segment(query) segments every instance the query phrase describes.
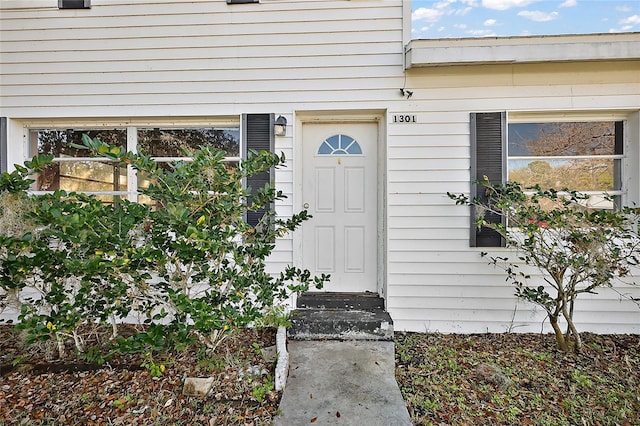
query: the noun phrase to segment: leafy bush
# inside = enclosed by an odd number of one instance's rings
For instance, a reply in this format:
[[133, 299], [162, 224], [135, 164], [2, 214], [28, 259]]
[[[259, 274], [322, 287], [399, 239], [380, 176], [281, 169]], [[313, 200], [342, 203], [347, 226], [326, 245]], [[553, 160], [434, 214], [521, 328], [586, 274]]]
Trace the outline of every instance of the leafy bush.
[[[5, 213], [9, 204], [23, 206], [13, 216], [13, 227], [1, 226], [0, 285], [6, 299], [21, 293], [20, 327], [27, 331], [29, 341], [52, 340], [57, 342], [60, 355], [64, 356], [64, 341], [72, 338], [78, 353], [87, 352], [84, 338], [98, 325], [112, 328], [110, 341], [122, 351], [155, 351], [169, 346], [181, 348], [196, 338], [213, 350], [231, 328], [249, 326], [293, 292], [306, 291], [311, 284], [320, 288], [328, 276], [312, 277], [309, 271], [289, 266], [277, 276], [266, 273], [266, 260], [274, 249], [276, 239], [298, 228], [309, 216], [305, 210], [287, 219], [279, 218], [270, 210], [254, 228], [244, 220], [248, 213], [273, 204], [285, 196], [270, 185], [257, 189], [242, 187], [246, 177], [283, 165], [286, 158], [267, 152], [251, 152], [247, 160], [230, 169], [224, 159], [224, 152], [204, 147], [193, 153], [191, 161], [179, 161], [168, 167], [161, 167], [149, 156], [127, 152], [84, 135], [82, 147], [117, 163], [131, 165], [151, 183], [142, 193], [151, 203], [143, 204], [118, 199], [107, 205], [92, 195], [61, 191], [30, 197], [26, 196], [31, 180], [27, 177], [51, 161], [52, 157], [37, 157], [0, 178], [0, 193], [4, 199], [20, 199], [21, 203], [0, 203]], [[135, 315], [148, 326], [133, 336], [120, 336], [117, 324]]]
[[[584, 207], [589, 196], [572, 191], [544, 190], [537, 186], [525, 190], [517, 183], [509, 182], [505, 184], [493, 185], [486, 179], [477, 183], [485, 189], [486, 199], [471, 199], [463, 194], [448, 194], [457, 204], [473, 206], [477, 213], [476, 226], [493, 229], [504, 238], [508, 247], [515, 248], [518, 261], [512, 261], [507, 257], [495, 255], [490, 257], [490, 264], [502, 267], [507, 275], [507, 279], [516, 286], [516, 295], [543, 308], [555, 333], [558, 347], [567, 352], [572, 346], [576, 352], [581, 349], [581, 340], [573, 320], [574, 305], [579, 294], [594, 293], [600, 287], [613, 287], [614, 280], [629, 276], [633, 267], [638, 265], [638, 251], [640, 240], [637, 230], [638, 210], [633, 208], [624, 208], [617, 210], [595, 210]], [[523, 263], [535, 267], [542, 275], [545, 285], [530, 285], [530, 276], [520, 271], [518, 266]], [[506, 218], [506, 223], [489, 223], [484, 216], [488, 213], [496, 213]], [[567, 322], [567, 331], [563, 332], [559, 323], [561, 317]]]

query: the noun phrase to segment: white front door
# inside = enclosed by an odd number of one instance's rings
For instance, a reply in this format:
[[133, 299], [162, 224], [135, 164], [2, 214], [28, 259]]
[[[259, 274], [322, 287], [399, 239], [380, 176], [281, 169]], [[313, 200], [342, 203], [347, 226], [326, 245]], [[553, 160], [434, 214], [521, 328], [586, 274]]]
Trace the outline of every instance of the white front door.
[[324, 291], [343, 292], [377, 292], [377, 245], [377, 162], [378, 140], [377, 123], [304, 123], [302, 127], [303, 161], [302, 205], [313, 217], [302, 225], [303, 243], [303, 265], [315, 275], [330, 274], [332, 279], [324, 287]]

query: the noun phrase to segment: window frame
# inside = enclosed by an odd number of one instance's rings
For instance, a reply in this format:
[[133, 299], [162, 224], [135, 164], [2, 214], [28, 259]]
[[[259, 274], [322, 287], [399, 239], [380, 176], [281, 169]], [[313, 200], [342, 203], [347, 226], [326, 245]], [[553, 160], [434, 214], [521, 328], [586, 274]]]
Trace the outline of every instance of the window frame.
[[[126, 150], [134, 153], [138, 153], [138, 130], [152, 128], [173, 129], [224, 128], [232, 128], [238, 132], [238, 156], [225, 157], [225, 161], [232, 162], [238, 162], [242, 160], [246, 142], [242, 132], [242, 124], [240, 115], [226, 118], [203, 121], [181, 121], [169, 122], [163, 121], [122, 123], [105, 121], [100, 123], [90, 122], [59, 121], [38, 123], [30, 123], [24, 126], [24, 135], [26, 142], [26, 151], [28, 158], [37, 155], [32, 149], [31, 135], [33, 131], [52, 130], [63, 130], [70, 129], [81, 132], [85, 130], [108, 130], [113, 129], [124, 130], [126, 134]], [[125, 190], [115, 191], [77, 191], [91, 195], [121, 197], [137, 203], [140, 197], [137, 172], [130, 164], [126, 168], [127, 184]], [[87, 156], [87, 157], [55, 157], [53, 162], [82, 161], [109, 162], [107, 159]], [[155, 161], [162, 162], [181, 161], [189, 161], [190, 157], [152, 157]], [[54, 192], [43, 190], [37, 190], [33, 188], [30, 193], [37, 195]]]
[[[524, 111], [470, 112], [470, 197], [482, 196], [476, 182], [491, 174], [489, 181], [494, 184], [506, 182], [508, 175], [508, 123], [572, 122], [589, 121], [605, 121], [620, 122], [622, 154], [615, 154], [620, 156], [620, 189], [615, 191], [621, 206], [634, 202], [640, 183], [640, 171], [629, 163], [640, 155], [639, 148], [631, 144], [632, 139], [636, 145], [640, 143], [638, 130], [640, 121], [640, 110], [613, 110], [575, 111], [548, 110], [544, 111]], [[470, 247], [504, 247], [505, 243], [504, 239], [492, 229], [486, 228], [477, 229], [475, 218], [475, 210], [472, 205], [470, 212]], [[487, 219], [492, 223], [505, 223], [505, 217], [497, 216]], [[599, 191], [583, 191], [587, 193], [604, 193]]]
[[[512, 170], [509, 166], [510, 160], [523, 160], [527, 161], [534, 160], [550, 161], [557, 160], [614, 160], [614, 169], [618, 160], [619, 169], [618, 176], [620, 188], [609, 190], [583, 190], [576, 188], [578, 192], [593, 196], [606, 194], [618, 198], [619, 205], [615, 208], [625, 205], [627, 190], [626, 186], [627, 138], [628, 115], [609, 114], [605, 113], [600, 114], [596, 112], [588, 114], [575, 113], [571, 114], [565, 113], [560, 114], [552, 112], [546, 113], [526, 114], [515, 112], [506, 112], [506, 128], [505, 143], [503, 155], [504, 159], [504, 182], [508, 181]], [[574, 122], [609, 122], [614, 123], [615, 138], [620, 137], [620, 154], [597, 155], [553, 156], [511, 156], [509, 152], [509, 129], [512, 124], [563, 123], [572, 123]], [[618, 150], [618, 144], [616, 140], [614, 149]], [[614, 171], [614, 182], [617, 180]], [[623, 133], [618, 137], [618, 131]]]

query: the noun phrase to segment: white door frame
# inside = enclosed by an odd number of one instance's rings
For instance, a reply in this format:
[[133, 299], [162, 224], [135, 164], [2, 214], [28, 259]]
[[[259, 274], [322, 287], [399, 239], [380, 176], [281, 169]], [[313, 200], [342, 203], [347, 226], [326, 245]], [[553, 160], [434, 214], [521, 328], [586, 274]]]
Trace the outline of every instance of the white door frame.
[[[386, 287], [387, 259], [386, 208], [386, 110], [356, 110], [352, 111], [298, 111], [294, 112], [295, 129], [293, 151], [294, 174], [293, 198], [292, 203], [295, 212], [303, 210], [303, 186], [302, 157], [303, 153], [302, 138], [302, 130], [303, 124], [373, 123], [377, 123], [378, 143], [377, 168], [376, 172], [377, 180], [377, 256], [378, 260], [377, 269], [377, 291], [380, 296], [386, 299]], [[293, 233], [293, 260], [296, 267], [303, 267], [302, 244], [302, 232], [299, 230]], [[304, 229], [305, 223], [300, 227]]]

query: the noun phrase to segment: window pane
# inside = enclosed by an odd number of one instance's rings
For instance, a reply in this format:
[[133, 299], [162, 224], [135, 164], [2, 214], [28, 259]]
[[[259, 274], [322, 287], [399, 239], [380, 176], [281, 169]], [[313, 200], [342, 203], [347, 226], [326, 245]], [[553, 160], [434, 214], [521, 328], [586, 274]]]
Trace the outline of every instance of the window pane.
[[138, 129], [138, 145], [140, 150], [146, 154], [155, 157], [185, 157], [202, 146], [209, 146], [225, 151], [228, 157], [237, 157], [240, 155], [239, 140], [239, 128], [208, 128], [186, 129], [165, 129], [156, 128], [152, 129]]
[[616, 151], [615, 122], [563, 122], [561, 123], [523, 123], [509, 124], [508, 139], [509, 156], [568, 156], [591, 155], [610, 155], [621, 154]]
[[508, 180], [519, 183], [525, 187], [529, 187], [538, 184], [544, 189], [553, 188], [559, 190], [566, 188], [579, 191], [611, 191], [620, 189], [619, 164], [621, 160], [607, 159], [570, 159], [568, 160], [509, 160], [508, 165], [509, 173]]
[[70, 146], [70, 142], [82, 145], [82, 135], [86, 134], [92, 138], [98, 138], [102, 141], [111, 145], [118, 146], [124, 149], [126, 148], [126, 129], [45, 129], [43, 130], [34, 130], [30, 131], [31, 151], [32, 155], [38, 154], [53, 155], [56, 157], [90, 157], [91, 153], [87, 150], [79, 150]]
[[68, 161], [69, 158], [92, 157], [91, 151], [70, 147], [71, 142], [82, 146], [82, 137], [84, 133], [93, 138], [98, 138], [108, 144], [126, 149], [127, 134], [125, 129], [43, 129], [30, 131], [31, 155], [39, 154], [54, 155], [54, 162], [45, 167], [35, 178], [35, 190], [42, 191], [52, 191], [58, 189], [69, 191], [91, 191], [95, 192], [110, 191], [127, 191], [127, 178], [126, 167], [121, 167], [115, 163], [93, 160]]
[[36, 177], [35, 189], [39, 191], [52, 191], [58, 189], [62, 189], [68, 191], [93, 191], [97, 192], [108, 191], [127, 191], [127, 172], [126, 168], [110, 162], [88, 161], [69, 161], [55, 162], [48, 165]]

